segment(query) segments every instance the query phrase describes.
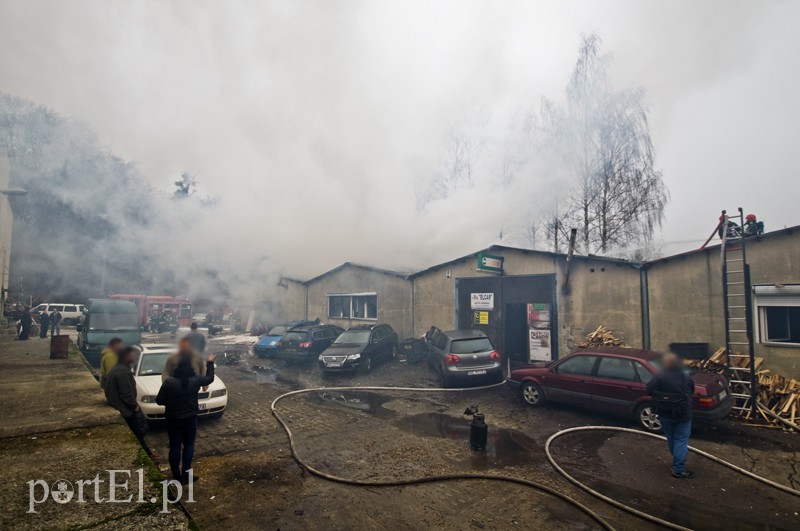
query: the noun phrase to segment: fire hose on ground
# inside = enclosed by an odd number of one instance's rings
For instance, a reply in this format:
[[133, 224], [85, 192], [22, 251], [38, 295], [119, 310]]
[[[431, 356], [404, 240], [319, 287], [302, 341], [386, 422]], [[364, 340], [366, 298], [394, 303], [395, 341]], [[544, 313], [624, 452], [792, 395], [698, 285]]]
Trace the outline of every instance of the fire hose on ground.
[[[457, 392], [482, 390], [502, 386], [505, 382], [491, 385], [469, 388], [427, 388], [371, 386], [323, 387], [302, 389], [288, 392], [277, 397], [271, 402], [271, 412], [286, 433], [293, 458], [302, 469], [315, 476], [338, 483], [357, 486], [386, 487], [409, 486], [443, 481], [466, 480], [500, 481], [525, 486], [553, 496], [578, 509], [605, 529], [613, 531], [613, 527], [598, 514], [579, 502], [560, 492], [534, 481], [503, 475], [468, 473], [445, 474], [405, 479], [381, 480], [363, 480], [343, 477], [317, 469], [305, 461], [297, 450], [294, 436], [287, 423], [280, 415], [276, 408], [278, 402], [291, 396], [316, 392], [345, 391], [433, 392]], [[623, 511], [668, 528], [687, 531], [684, 527], [636, 509], [604, 495], [579, 481], [566, 472], [555, 460], [551, 451], [551, 444], [558, 438], [566, 434], [585, 431], [614, 431], [631, 433], [666, 440], [663, 436], [634, 429], [609, 426], [584, 426], [565, 429], [550, 436], [545, 445], [546, 457], [555, 470], [571, 483], [591, 495]], [[755, 474], [704, 451], [690, 446], [689, 450], [760, 482], [793, 495], [800, 496], [800, 491], [791, 488]]]

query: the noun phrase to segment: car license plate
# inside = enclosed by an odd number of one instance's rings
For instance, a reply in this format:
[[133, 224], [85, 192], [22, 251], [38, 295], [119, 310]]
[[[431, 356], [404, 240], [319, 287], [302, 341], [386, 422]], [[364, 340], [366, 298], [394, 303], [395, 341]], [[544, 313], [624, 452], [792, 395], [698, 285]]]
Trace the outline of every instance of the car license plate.
[[468, 370], [467, 375], [471, 376], [476, 375], [485, 375], [487, 371], [485, 370], [476, 370], [474, 371], [469, 371]]
[[205, 410], [207, 408], [207, 404], [203, 403], [199, 403], [198, 406], [199, 410]]
[[326, 364], [326, 367], [333, 368], [341, 367], [342, 366], [342, 362], [330, 362]]

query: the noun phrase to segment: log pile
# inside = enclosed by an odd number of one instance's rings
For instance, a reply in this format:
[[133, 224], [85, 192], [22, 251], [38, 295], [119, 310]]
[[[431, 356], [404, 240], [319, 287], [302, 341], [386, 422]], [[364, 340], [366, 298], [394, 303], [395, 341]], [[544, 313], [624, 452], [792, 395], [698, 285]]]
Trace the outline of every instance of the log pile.
[[577, 346], [580, 348], [611, 346], [625, 346], [624, 341], [614, 336], [612, 331], [601, 325], [593, 332], [587, 335], [584, 341]]
[[[771, 425], [777, 425], [785, 428], [790, 426], [776, 419], [778, 417], [794, 425], [800, 423], [800, 380], [785, 377], [763, 368], [763, 358], [755, 356], [755, 368], [758, 381], [758, 416], [754, 416], [752, 411], [743, 411], [739, 413], [739, 417], [749, 422], [766, 422]], [[744, 366], [748, 364], [747, 358], [731, 358], [731, 368], [728, 368], [726, 350], [723, 346], [707, 359], [703, 360], [686, 360], [687, 365], [699, 370], [720, 373], [732, 380], [749, 380], [749, 372], [735, 369]], [[731, 392], [736, 393], [747, 393], [746, 387], [741, 384], [731, 383]]]

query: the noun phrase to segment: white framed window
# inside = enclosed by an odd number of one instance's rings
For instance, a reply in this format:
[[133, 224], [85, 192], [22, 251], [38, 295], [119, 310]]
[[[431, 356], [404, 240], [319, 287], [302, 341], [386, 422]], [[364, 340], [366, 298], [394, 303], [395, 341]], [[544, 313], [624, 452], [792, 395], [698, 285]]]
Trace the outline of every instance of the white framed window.
[[352, 293], [350, 294], [328, 294], [328, 317], [338, 319], [371, 320], [377, 320], [377, 293]]
[[760, 343], [800, 347], [800, 285], [771, 285], [767, 286], [753, 286], [754, 304], [757, 320], [758, 338]]

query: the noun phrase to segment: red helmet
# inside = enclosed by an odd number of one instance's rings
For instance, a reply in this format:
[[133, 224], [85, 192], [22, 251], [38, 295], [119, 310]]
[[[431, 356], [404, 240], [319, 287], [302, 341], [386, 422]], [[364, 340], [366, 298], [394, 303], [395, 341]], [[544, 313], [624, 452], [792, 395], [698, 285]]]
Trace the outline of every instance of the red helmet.
[[745, 219], [748, 221], [756, 221], [756, 216], [753, 214], [748, 214]]

